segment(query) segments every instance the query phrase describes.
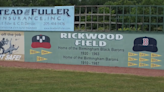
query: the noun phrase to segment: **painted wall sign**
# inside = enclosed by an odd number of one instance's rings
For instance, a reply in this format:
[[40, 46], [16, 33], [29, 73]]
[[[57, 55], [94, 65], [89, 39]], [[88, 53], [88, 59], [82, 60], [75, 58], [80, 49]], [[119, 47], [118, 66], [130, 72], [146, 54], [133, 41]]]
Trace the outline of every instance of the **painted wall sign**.
[[157, 69], [164, 69], [164, 59], [163, 54], [164, 56], [164, 51], [163, 46], [164, 48], [164, 43], [162, 39], [163, 35], [164, 34], [158, 34], [138, 33], [132, 34], [134, 33], [116, 33], [112, 32], [108, 33], [91, 33], [85, 32], [87, 33], [65, 32], [50, 32], [52, 33], [46, 32], [25, 32], [25, 47], [26, 45], [25, 51], [26, 55], [25, 60], [27, 62], [37, 62], [54, 63], [65, 64], [86, 65], [107, 66], [128, 67], [142, 68]]
[[129, 67], [139, 68], [158, 69], [164, 69], [164, 48], [163, 50], [164, 45], [163, 38], [162, 40], [163, 34], [138, 33], [132, 34], [134, 33], [116, 33], [112, 32], [108, 33], [91, 33], [85, 32], [87, 33], [65, 32], [17, 32], [13, 32], [0, 31], [0, 60], [7, 61], [14, 61], [37, 62], [51, 63], [62, 64], [66, 64], [83, 65], [106, 66]]
[[0, 30], [8, 30], [25, 31], [74, 31], [74, 6], [55, 6], [53, 7], [0, 7]]
[[9, 32], [1, 31], [0, 34], [0, 60], [9, 61], [24, 61], [24, 56], [25, 58], [24, 53], [24, 32]]

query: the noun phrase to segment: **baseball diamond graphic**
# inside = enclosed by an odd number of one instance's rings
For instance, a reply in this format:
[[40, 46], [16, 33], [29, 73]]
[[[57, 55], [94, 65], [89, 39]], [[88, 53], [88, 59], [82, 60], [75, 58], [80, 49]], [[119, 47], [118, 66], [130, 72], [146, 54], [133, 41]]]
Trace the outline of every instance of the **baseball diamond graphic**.
[[32, 37], [32, 42], [31, 47], [34, 48], [43, 48], [50, 49], [51, 48], [50, 39], [48, 36], [44, 35], [36, 35]]

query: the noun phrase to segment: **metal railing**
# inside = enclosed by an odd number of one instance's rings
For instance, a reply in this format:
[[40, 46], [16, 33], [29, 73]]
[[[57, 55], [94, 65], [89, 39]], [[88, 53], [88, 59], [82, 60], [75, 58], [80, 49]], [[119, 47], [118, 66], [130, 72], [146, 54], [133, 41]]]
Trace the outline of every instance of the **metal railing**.
[[152, 6], [144, 5], [146, 6], [136, 5], [105, 5], [87, 5], [85, 6], [75, 6], [75, 31], [106, 31], [104, 32], [113, 31], [164, 31], [164, 6]]

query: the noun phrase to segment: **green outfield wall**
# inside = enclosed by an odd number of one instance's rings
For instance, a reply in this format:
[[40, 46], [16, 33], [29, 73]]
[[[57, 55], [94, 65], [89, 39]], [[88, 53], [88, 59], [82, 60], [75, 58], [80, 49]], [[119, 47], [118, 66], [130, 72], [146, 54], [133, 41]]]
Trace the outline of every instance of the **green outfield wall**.
[[164, 43], [163, 38], [164, 34], [160, 33], [138, 33], [130, 32], [132, 33], [124, 32], [97, 33], [81, 32], [9, 32], [1, 31], [1, 36], [0, 38], [3, 42], [3, 37], [7, 43], [1, 47], [1, 54], [1, 60], [11, 61], [32, 62], [48, 63], [61, 64], [84, 65], [102, 66], [123, 67], [143, 68], [152, 69], [164, 69]]

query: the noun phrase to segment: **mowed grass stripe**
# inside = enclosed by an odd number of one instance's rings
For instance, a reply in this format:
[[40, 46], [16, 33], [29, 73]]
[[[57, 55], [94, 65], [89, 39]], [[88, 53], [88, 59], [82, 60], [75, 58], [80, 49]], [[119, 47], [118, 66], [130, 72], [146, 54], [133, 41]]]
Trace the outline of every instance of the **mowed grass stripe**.
[[34, 69], [14, 68], [10, 68], [0, 67], [0, 92], [164, 92], [164, 77], [146, 77], [130, 75], [116, 74], [95, 73], [83, 72], [60, 71], [50, 70]]

